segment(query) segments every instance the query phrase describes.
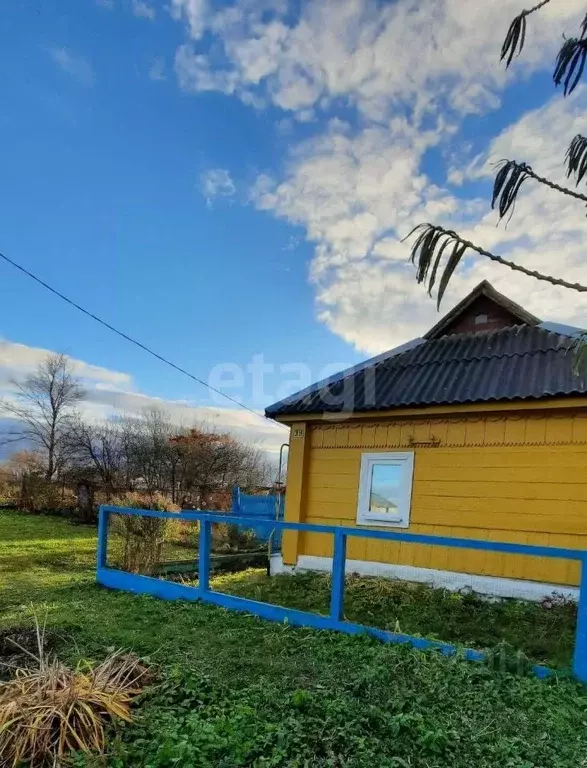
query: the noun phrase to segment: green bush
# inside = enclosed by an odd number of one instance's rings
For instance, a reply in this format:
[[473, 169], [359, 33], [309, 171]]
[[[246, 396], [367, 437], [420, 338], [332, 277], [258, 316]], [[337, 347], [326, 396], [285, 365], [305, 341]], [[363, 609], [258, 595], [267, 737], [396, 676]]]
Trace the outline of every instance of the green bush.
[[[118, 536], [122, 541], [122, 567], [125, 571], [136, 573], [151, 574], [161, 558], [161, 550], [165, 540], [173, 535], [175, 521], [155, 518], [124, 515], [112, 515], [110, 519], [111, 531], [114, 536]], [[178, 512], [179, 508], [168, 498], [160, 494], [145, 494], [138, 492], [128, 492], [113, 498], [111, 503], [115, 506], [171, 512]]]

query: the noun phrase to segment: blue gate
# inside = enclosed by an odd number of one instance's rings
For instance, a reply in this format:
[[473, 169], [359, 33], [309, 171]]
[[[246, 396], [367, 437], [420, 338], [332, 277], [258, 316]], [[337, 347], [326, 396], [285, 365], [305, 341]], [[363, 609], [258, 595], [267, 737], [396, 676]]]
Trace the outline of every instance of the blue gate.
[[[232, 515], [256, 519], [262, 521], [282, 521], [284, 517], [284, 494], [256, 495], [244, 494], [238, 486], [233, 489], [232, 508]], [[281, 530], [269, 528], [266, 523], [258, 525], [242, 525], [236, 526], [241, 530], [253, 530], [257, 539], [263, 542], [271, 541], [272, 551], [279, 551], [281, 547]]]

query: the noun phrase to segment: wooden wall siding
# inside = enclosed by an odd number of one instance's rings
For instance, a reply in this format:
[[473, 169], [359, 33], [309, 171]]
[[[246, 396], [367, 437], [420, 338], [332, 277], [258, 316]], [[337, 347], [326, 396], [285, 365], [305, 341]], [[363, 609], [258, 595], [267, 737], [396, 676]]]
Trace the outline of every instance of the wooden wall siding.
[[[377, 421], [355, 424], [308, 424], [308, 448], [304, 463], [304, 489], [300, 519], [306, 522], [351, 525], [355, 523], [361, 454], [365, 451], [410, 449], [412, 442], [440, 438], [439, 447], [416, 445], [412, 504], [409, 531], [422, 533], [587, 549], [587, 412], [544, 414], [537, 413], [485, 414], [474, 417], [418, 420]], [[578, 584], [579, 573], [578, 563], [433, 547], [349, 539], [347, 557], [469, 573], [546, 581], [559, 584]], [[302, 533], [297, 544], [298, 554], [332, 556], [331, 537]]]

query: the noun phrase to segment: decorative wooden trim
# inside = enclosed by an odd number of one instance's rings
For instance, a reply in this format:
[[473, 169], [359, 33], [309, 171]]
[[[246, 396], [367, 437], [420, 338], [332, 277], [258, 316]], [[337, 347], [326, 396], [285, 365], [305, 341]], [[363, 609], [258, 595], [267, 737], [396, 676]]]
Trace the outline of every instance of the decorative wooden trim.
[[526, 413], [521, 412], [498, 414], [493, 413], [465, 415], [428, 419], [395, 419], [360, 422], [333, 423], [307, 423], [311, 449], [330, 448], [397, 449], [415, 447], [424, 450], [441, 447], [483, 447], [506, 446], [571, 445], [587, 445], [587, 413], [583, 411], [567, 412]]
[[441, 445], [441, 439], [436, 437], [433, 434], [429, 439], [425, 439], [419, 440], [411, 436], [408, 439], [408, 444], [412, 447], [437, 447]]

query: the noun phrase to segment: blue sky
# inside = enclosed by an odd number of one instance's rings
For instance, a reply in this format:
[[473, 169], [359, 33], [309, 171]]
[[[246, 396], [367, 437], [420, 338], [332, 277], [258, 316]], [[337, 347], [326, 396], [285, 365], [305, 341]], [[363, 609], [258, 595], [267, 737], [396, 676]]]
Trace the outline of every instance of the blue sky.
[[[491, 160], [513, 153], [556, 176], [567, 144], [585, 121], [583, 91], [566, 100], [550, 86], [552, 60], [563, 30], [574, 30], [583, 7], [579, 0], [564, 0], [531, 19], [527, 50], [506, 76], [496, 54], [508, 21], [522, 6], [507, 0], [497, 10], [478, 0], [368, 2], [364, 0], [292, 4], [282, 0], [241, 1], [237, 6], [196, 0], [62, 0], [58, 3], [4, 2], [0, 27], [2, 182], [0, 189], [1, 250], [70, 296], [196, 374], [257, 409], [306, 382], [283, 365], [302, 362], [311, 379], [419, 335], [436, 320], [435, 305], [416, 284], [401, 238], [414, 223], [430, 219], [459, 229], [481, 244], [545, 269], [584, 279], [584, 213], [566, 210], [540, 190], [529, 191], [508, 228], [498, 227], [487, 203]], [[219, 421], [277, 445], [282, 434], [222, 410], [209, 393], [83, 317], [5, 265], [1, 265], [0, 390], [11, 376], [24, 375], [45, 350], [62, 351], [95, 368], [88, 379], [120, 409], [157, 397], [181, 407], [184, 420], [219, 411]], [[587, 324], [586, 303], [484, 264], [469, 262], [454, 280], [445, 310], [485, 277], [540, 316]], [[260, 353], [275, 369], [260, 392], [247, 368]]]

